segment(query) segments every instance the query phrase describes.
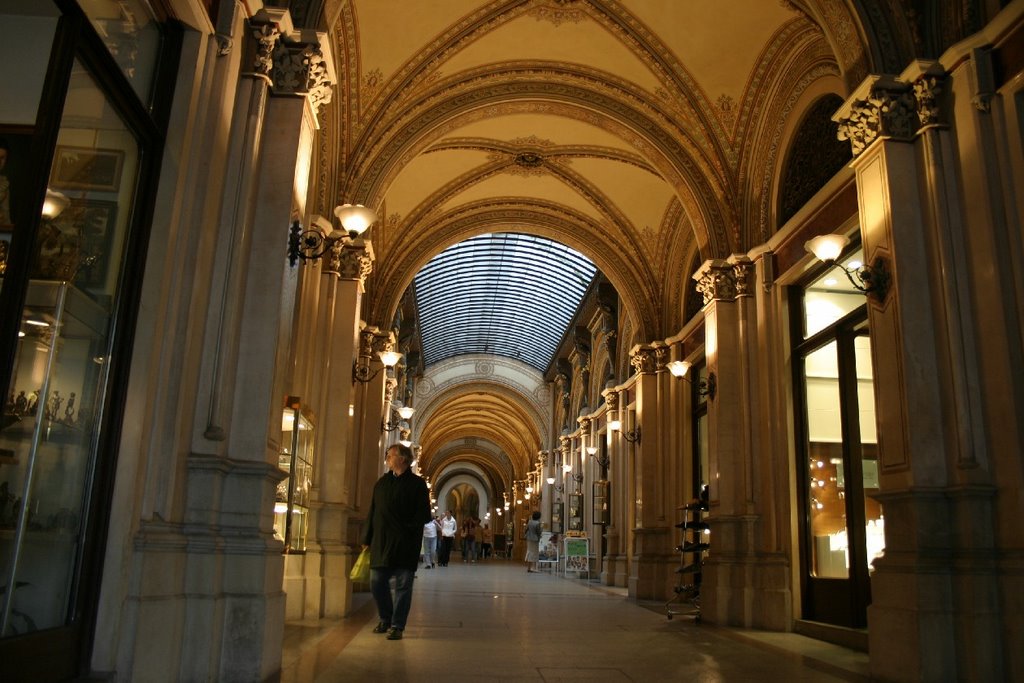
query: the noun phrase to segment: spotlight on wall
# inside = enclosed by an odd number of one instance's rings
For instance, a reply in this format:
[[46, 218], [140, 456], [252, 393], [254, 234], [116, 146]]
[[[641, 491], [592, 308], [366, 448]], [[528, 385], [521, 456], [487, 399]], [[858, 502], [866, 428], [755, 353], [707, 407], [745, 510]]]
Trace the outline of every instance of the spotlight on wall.
[[[711, 401], [715, 397], [717, 386], [716, 377], [713, 372], [708, 375], [707, 379], [702, 379], [697, 386], [698, 394], [702, 396], [707, 396]], [[673, 376], [682, 378], [688, 382], [692, 381], [686, 376], [692, 364], [687, 361], [676, 360], [668, 363], [667, 366]]]
[[805, 249], [827, 265], [838, 268], [843, 271], [852, 285], [858, 290], [880, 302], [886, 297], [890, 282], [890, 277], [887, 260], [880, 256], [876, 257], [872, 265], [862, 265], [856, 268], [848, 268], [837, 261], [850, 240], [845, 235], [829, 234], [815, 237], [805, 243]]
[[377, 220], [376, 212], [362, 205], [345, 204], [335, 208], [334, 213], [342, 225], [342, 229], [333, 229], [325, 219], [315, 221], [316, 227], [304, 231], [298, 218], [291, 223], [289, 234], [288, 256], [291, 267], [300, 259], [304, 262], [315, 262], [325, 254], [340, 240], [355, 240]]
[[[376, 377], [380, 370], [379, 368], [371, 373], [368, 356], [362, 356], [355, 361], [353, 369], [353, 382], [367, 383]], [[377, 354], [384, 368], [389, 369], [394, 368], [404, 355], [394, 351], [384, 351]]]

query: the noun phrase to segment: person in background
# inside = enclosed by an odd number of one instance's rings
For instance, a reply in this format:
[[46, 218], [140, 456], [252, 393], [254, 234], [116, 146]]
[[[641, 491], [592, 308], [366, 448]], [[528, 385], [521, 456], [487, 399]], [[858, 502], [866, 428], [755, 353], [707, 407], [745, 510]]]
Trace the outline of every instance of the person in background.
[[538, 511], [534, 511], [525, 531], [525, 536], [527, 544], [527, 550], [525, 558], [528, 573], [534, 573], [537, 562], [539, 558], [539, 543], [542, 531], [542, 526], [540, 520], [542, 514]]
[[465, 520], [462, 527], [463, 539], [463, 562], [475, 562], [477, 524], [475, 518], [470, 514]]
[[484, 523], [480, 532], [481, 548], [481, 557], [486, 560], [491, 554], [492, 532], [487, 523]]
[[454, 543], [455, 534], [457, 529], [457, 523], [449, 509], [441, 521], [441, 549], [439, 555], [439, 566], [447, 568]]
[[440, 532], [440, 525], [436, 519], [432, 519], [424, 525], [423, 532], [423, 560], [425, 569], [431, 569], [437, 562], [437, 543]]
[[[375, 483], [362, 545], [370, 548], [371, 591], [377, 606], [380, 620], [373, 633], [386, 633], [389, 640], [402, 639], [411, 604], [414, 577], [422, 544], [424, 525], [432, 519], [429, 492], [424, 480], [412, 472], [413, 453], [409, 447], [397, 443], [386, 450], [385, 461], [388, 471]], [[390, 582], [393, 578], [395, 583], [393, 597]]]

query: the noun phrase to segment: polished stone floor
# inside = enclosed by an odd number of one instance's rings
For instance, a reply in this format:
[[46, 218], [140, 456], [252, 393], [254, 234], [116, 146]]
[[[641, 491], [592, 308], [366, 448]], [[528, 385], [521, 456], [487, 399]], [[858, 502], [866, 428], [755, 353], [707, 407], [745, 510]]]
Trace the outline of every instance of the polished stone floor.
[[522, 564], [495, 559], [467, 565], [454, 559], [448, 567], [418, 570], [412, 609], [403, 641], [390, 641], [370, 631], [378, 620], [369, 594], [356, 594], [356, 610], [344, 620], [294, 623], [286, 625], [281, 683], [325, 683], [339, 681], [435, 682], [456, 683], [479, 681], [607, 682], [694, 681], [867, 681], [868, 655], [793, 634], [764, 633], [714, 627], [682, 614], [667, 619], [664, 604], [638, 604], [625, 598], [625, 590], [611, 589], [577, 577], [542, 573], [527, 574]]

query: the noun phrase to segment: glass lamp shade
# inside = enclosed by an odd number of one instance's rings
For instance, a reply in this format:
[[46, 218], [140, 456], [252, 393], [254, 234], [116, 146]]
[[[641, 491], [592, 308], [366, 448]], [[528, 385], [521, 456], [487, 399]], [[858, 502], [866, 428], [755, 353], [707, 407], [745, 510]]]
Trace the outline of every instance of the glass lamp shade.
[[408, 406], [403, 406], [397, 410], [398, 413], [403, 420], [409, 420], [415, 412], [415, 408]]
[[588, 446], [586, 449], [587, 454], [591, 456], [593, 456], [598, 452], [598, 448], [595, 446]]
[[608, 423], [608, 429], [611, 431], [618, 431], [621, 427], [621, 421], [616, 419], [612, 420]]
[[547, 477], [546, 481], [548, 485], [553, 485], [555, 481], [555, 478], [553, 477]]
[[674, 377], [682, 377], [686, 375], [690, 367], [690, 363], [686, 361], [681, 361], [680, 360], [668, 362], [667, 367]]
[[378, 354], [381, 362], [385, 367], [392, 368], [401, 360], [403, 354], [395, 351], [383, 351]]
[[806, 250], [811, 253], [820, 260], [825, 262], [834, 261], [838, 258], [842, 251], [849, 242], [849, 238], [842, 235], [831, 234], [827, 235], [821, 235], [809, 240], [805, 244]]
[[359, 204], [345, 204], [335, 208], [335, 214], [346, 231], [357, 236], [362, 234], [378, 219], [375, 211], [369, 208]]
[[51, 221], [57, 218], [70, 204], [70, 200], [63, 194], [49, 189], [47, 189], [41, 212], [43, 218]]

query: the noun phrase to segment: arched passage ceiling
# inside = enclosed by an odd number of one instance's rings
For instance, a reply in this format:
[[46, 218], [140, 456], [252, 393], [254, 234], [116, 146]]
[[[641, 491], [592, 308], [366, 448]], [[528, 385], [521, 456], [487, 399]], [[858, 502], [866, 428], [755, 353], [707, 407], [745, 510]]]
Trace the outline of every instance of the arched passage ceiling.
[[[444, 248], [485, 233], [514, 232], [545, 236], [579, 251], [596, 265], [620, 293], [621, 310], [642, 340], [662, 338], [679, 330], [693, 257], [720, 258], [764, 242], [774, 229], [775, 179], [797, 104], [805, 92], [846, 89], [863, 77], [866, 59], [858, 26], [845, 0], [733, 0], [723, 3], [657, 0], [330, 0], [325, 4], [340, 83], [323, 119], [327, 124], [319, 154], [321, 212], [343, 201], [371, 204], [383, 218], [369, 232], [377, 256], [364, 301], [364, 319], [387, 328], [416, 273]], [[422, 438], [438, 451], [454, 439], [479, 437], [510, 448], [514, 433], [528, 433], [513, 410], [496, 419], [484, 393], [476, 400], [462, 395], [436, 431], [419, 426]], [[518, 478], [524, 475], [528, 452], [511, 455]]]

